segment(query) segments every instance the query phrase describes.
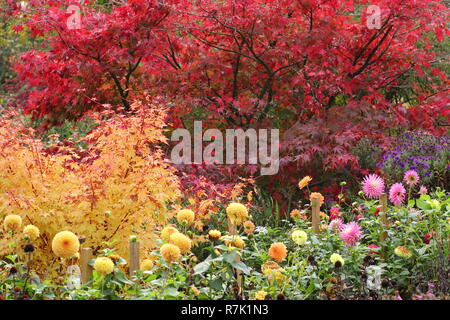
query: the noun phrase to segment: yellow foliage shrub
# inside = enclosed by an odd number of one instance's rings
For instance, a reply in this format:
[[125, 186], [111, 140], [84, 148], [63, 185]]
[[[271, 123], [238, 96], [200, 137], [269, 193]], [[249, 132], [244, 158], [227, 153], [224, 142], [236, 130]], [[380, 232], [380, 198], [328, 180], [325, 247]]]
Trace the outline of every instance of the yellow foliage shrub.
[[[70, 230], [79, 237], [87, 237], [81, 247], [92, 247], [95, 251], [105, 247], [104, 242], [110, 242], [122, 257], [128, 258], [128, 243], [130, 234], [138, 235], [143, 252], [153, 249], [157, 237], [154, 231], [161, 226], [173, 215], [169, 206], [180, 197], [179, 182], [173, 170], [159, 146], [167, 142], [163, 133], [165, 112], [161, 108], [144, 106], [140, 103], [134, 103], [130, 114], [126, 116], [113, 116], [100, 122], [99, 126], [85, 138], [89, 145], [83, 157], [79, 156], [76, 149], [71, 147], [56, 147], [57, 151], [47, 152], [42, 141], [35, 139], [33, 130], [24, 126], [18, 117], [0, 117], [0, 216], [2, 220], [8, 214], [16, 214], [22, 217], [24, 224], [32, 224], [40, 229], [39, 239], [32, 241], [37, 250], [33, 253], [33, 268], [41, 272], [47, 269], [54, 257], [51, 247], [52, 237], [61, 230]], [[20, 246], [23, 236], [21, 229], [14, 234], [0, 228], [0, 256], [21, 251]]]

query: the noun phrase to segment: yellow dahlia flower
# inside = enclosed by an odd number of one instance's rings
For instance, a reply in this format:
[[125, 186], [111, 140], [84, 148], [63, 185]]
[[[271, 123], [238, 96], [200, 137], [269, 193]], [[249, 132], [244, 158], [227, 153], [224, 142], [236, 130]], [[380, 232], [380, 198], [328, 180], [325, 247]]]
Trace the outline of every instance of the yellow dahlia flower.
[[291, 218], [295, 220], [300, 219], [306, 220], [306, 216], [302, 214], [300, 210], [296, 209], [295, 209], [291, 211], [290, 216]]
[[287, 279], [286, 275], [285, 275], [282, 273], [286, 271], [282, 268], [276, 269], [272, 269], [268, 268], [270, 269], [266, 269], [266, 271], [264, 274], [267, 276], [269, 283], [273, 283], [275, 281], [279, 283], [280, 285], [283, 281], [284, 283]]
[[321, 207], [324, 202], [324, 198], [321, 194], [317, 192], [313, 192], [312, 194], [311, 192], [310, 199], [311, 203], [315, 203], [318, 202]]
[[188, 209], [183, 209], [178, 212], [176, 217], [178, 222], [179, 223], [184, 226], [189, 225], [190, 225], [194, 222], [195, 218], [195, 214], [192, 210]]
[[336, 262], [340, 262], [342, 267], [345, 263], [345, 262], [341, 255], [337, 254], [338, 253], [334, 253], [330, 256], [330, 260], [335, 266]]
[[7, 215], [4, 220], [4, 226], [6, 230], [16, 231], [21, 227], [22, 223], [22, 219], [20, 216], [16, 215]]
[[394, 249], [394, 253], [398, 256], [404, 258], [410, 258], [412, 255], [412, 251], [406, 247], [404, 246], [399, 246]]
[[234, 235], [231, 240], [225, 240], [225, 245], [227, 246], [231, 246], [242, 249], [244, 248], [245, 244], [244, 240], [239, 236], [238, 235]]
[[141, 262], [140, 269], [146, 271], [144, 270], [149, 270], [153, 268], [154, 264], [153, 260], [149, 259], [145, 259]]
[[165, 260], [170, 263], [175, 261], [179, 259], [181, 256], [181, 252], [178, 246], [168, 243], [170, 244], [165, 244], [161, 246], [160, 251], [161, 254], [164, 259]]
[[256, 292], [255, 296], [255, 300], [265, 300], [266, 296], [267, 296], [267, 292], [266, 292], [262, 290], [257, 292]]
[[213, 229], [215, 230], [210, 230], [208, 233], [209, 237], [212, 239], [216, 239], [216, 240], [220, 238], [221, 236], [221, 232], [218, 230], [217, 230]]
[[324, 220], [328, 220], [329, 218], [329, 216], [325, 213], [321, 211], [319, 217], [320, 215], [320, 219]]
[[254, 232], [255, 228], [255, 226], [253, 222], [251, 221], [245, 221], [243, 225], [244, 227], [244, 231], [246, 234], [250, 234]]
[[52, 241], [52, 249], [55, 255], [59, 257], [68, 258], [76, 254], [79, 250], [80, 245], [78, 237], [73, 233], [69, 231], [62, 231], [55, 235]]
[[189, 252], [191, 250], [192, 242], [190, 238], [179, 232], [176, 232], [170, 236], [169, 243], [176, 245], [180, 250], [181, 254], [185, 254]]
[[170, 225], [171, 226], [166, 226], [166, 227], [162, 229], [161, 234], [161, 238], [165, 241], [169, 241], [171, 235], [174, 233], [178, 232], [178, 230], [174, 227]]
[[238, 225], [239, 225], [245, 221], [248, 216], [248, 211], [246, 207], [242, 204], [238, 203], [232, 203], [227, 206], [226, 211], [227, 215], [233, 224]]
[[191, 288], [192, 291], [195, 296], [197, 296], [201, 293], [200, 292], [196, 286], [192, 285]]
[[308, 238], [307, 233], [303, 231], [299, 230], [297, 230], [293, 232], [291, 236], [292, 240], [298, 245], [302, 245], [305, 244]]
[[312, 182], [312, 178], [310, 176], [306, 176], [300, 180], [298, 184], [299, 188], [302, 189], [308, 185], [311, 180]]
[[24, 228], [23, 233], [31, 240], [35, 240], [39, 237], [40, 233], [39, 229], [35, 226], [30, 224], [31, 225], [28, 225]]
[[106, 257], [97, 257], [94, 263], [94, 270], [103, 275], [106, 275], [112, 273], [114, 270], [114, 264], [112, 260], [110, 258]]
[[272, 261], [266, 261], [261, 267], [261, 269], [262, 273], [266, 275], [266, 274], [270, 272], [270, 270], [274, 270], [281, 269], [281, 268], [276, 262]]

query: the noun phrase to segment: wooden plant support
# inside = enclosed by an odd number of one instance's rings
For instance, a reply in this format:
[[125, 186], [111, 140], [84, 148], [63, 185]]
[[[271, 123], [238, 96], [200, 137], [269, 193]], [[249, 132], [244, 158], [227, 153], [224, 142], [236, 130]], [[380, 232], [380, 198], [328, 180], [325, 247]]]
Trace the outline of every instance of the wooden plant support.
[[81, 279], [81, 284], [87, 284], [90, 280], [92, 276], [92, 274], [93, 268], [88, 264], [90, 260], [92, 260], [93, 256], [93, 252], [92, 248], [82, 248], [80, 254], [80, 259]]
[[135, 240], [136, 241], [131, 240], [130, 243], [130, 255], [129, 268], [129, 272], [130, 276], [132, 276], [134, 272], [140, 269], [139, 262], [140, 261], [139, 256], [139, 250], [140, 244], [139, 246], [139, 241]]
[[[380, 205], [381, 206], [379, 214], [383, 225], [383, 228], [386, 228], [388, 226], [387, 213], [388, 204], [387, 199], [387, 195], [388, 194], [385, 193], [381, 194], [379, 199]], [[380, 241], [383, 242], [386, 240], [387, 236], [387, 231], [383, 231], [380, 235]], [[383, 245], [381, 252], [381, 257], [384, 261], [385, 257], [385, 246]]]
[[[243, 295], [243, 280], [242, 271], [237, 269], [234, 269], [235, 275], [236, 273], [236, 278], [239, 291], [239, 295]], [[237, 229], [236, 225], [233, 224], [229, 218], [228, 219], [228, 229], [229, 231], [231, 236], [236, 236], [237, 234]], [[236, 255], [235, 261], [239, 262], [241, 258], [240, 259], [240, 255]]]
[[312, 201], [312, 226], [314, 233], [318, 234], [320, 231], [320, 202], [318, 201]]

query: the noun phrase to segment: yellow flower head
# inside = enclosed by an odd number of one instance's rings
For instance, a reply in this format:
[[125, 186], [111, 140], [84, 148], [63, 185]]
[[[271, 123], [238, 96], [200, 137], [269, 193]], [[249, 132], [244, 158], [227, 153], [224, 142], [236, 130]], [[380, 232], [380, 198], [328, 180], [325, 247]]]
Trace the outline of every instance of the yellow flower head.
[[153, 260], [149, 259], [145, 259], [141, 262], [140, 269], [145, 271], [148, 270], [152, 269], [154, 265], [154, 264]]
[[266, 261], [261, 267], [261, 269], [262, 273], [266, 275], [270, 270], [274, 270], [281, 269], [281, 268], [276, 262], [272, 261]]
[[4, 226], [6, 230], [16, 231], [21, 227], [22, 223], [22, 219], [20, 216], [16, 215], [7, 215], [4, 220]]
[[290, 216], [292, 219], [297, 220], [299, 219], [306, 220], [306, 216], [302, 214], [300, 210], [296, 209], [295, 209], [291, 211]]
[[40, 233], [39, 229], [35, 226], [30, 224], [31, 225], [28, 225], [24, 228], [23, 233], [31, 240], [35, 240], [39, 237]]
[[97, 257], [94, 263], [94, 270], [103, 275], [106, 275], [112, 273], [114, 270], [114, 264], [112, 260], [110, 258], [106, 257]]
[[220, 238], [221, 236], [221, 232], [219, 230], [213, 229], [215, 230], [210, 230], [208, 233], [209, 237], [212, 239], [216, 239], [216, 240]]
[[266, 296], [267, 296], [267, 292], [266, 292], [262, 290], [257, 292], [256, 292], [255, 296], [255, 300], [265, 300]]
[[176, 245], [180, 250], [181, 254], [183, 254], [187, 253], [191, 250], [192, 242], [190, 238], [179, 232], [175, 232], [177, 233], [174, 233], [170, 236], [169, 243]]
[[246, 207], [242, 204], [238, 203], [232, 203], [227, 206], [226, 211], [227, 215], [233, 224], [238, 225], [242, 223], [247, 219], [248, 215], [248, 211]]
[[299, 188], [302, 189], [308, 185], [311, 180], [312, 182], [312, 178], [310, 176], [306, 176], [300, 180], [298, 184]]
[[250, 234], [254, 232], [255, 228], [255, 226], [253, 222], [251, 221], [245, 221], [243, 225], [244, 227], [244, 231], [246, 234]]
[[320, 219], [323, 220], [328, 220], [329, 218], [329, 216], [325, 213], [321, 211], [320, 214]]
[[341, 255], [337, 254], [338, 253], [333, 253], [330, 257], [330, 261], [334, 264], [332, 265], [336, 265], [337, 262], [341, 262], [340, 263], [342, 267], [345, 263], [345, 262]]
[[169, 241], [171, 235], [174, 233], [178, 232], [178, 230], [174, 227], [170, 225], [162, 229], [161, 234], [161, 238], [165, 241]]
[[160, 251], [161, 254], [164, 259], [165, 260], [170, 263], [175, 261], [179, 259], [181, 256], [181, 252], [178, 246], [168, 243], [170, 244], [165, 244], [161, 246]]
[[404, 246], [399, 246], [394, 249], [394, 253], [398, 256], [404, 258], [410, 258], [412, 255], [412, 251], [406, 247]]
[[200, 292], [196, 286], [192, 285], [191, 288], [191, 289], [195, 296], [197, 296], [201, 293]]
[[306, 232], [299, 230], [297, 230], [293, 232], [291, 236], [292, 240], [298, 245], [302, 245], [305, 244], [308, 238]]
[[59, 257], [68, 258], [74, 255], [79, 251], [80, 245], [78, 237], [73, 233], [69, 231], [62, 231], [55, 235], [52, 241], [52, 249], [55, 255]]
[[310, 201], [312, 204], [317, 203], [318, 203], [320, 208], [324, 202], [324, 198], [321, 193], [316, 192], [312, 192], [310, 196]]
[[266, 268], [268, 269], [265, 269], [264, 275], [267, 276], [269, 283], [273, 283], [275, 281], [281, 284], [282, 282], [286, 281], [287, 277], [282, 273], [286, 271], [282, 268], [274, 269], [270, 268]]
[[190, 225], [194, 222], [195, 218], [195, 214], [192, 210], [188, 209], [182, 209], [184, 210], [180, 210], [177, 214], [177, 219], [178, 223], [184, 226]]
[[234, 235], [231, 240], [225, 240], [226, 247], [227, 246], [231, 246], [242, 249], [244, 248], [245, 244], [244, 240], [239, 236], [238, 235]]
[[281, 262], [286, 258], [287, 254], [287, 250], [286, 246], [282, 243], [280, 242], [276, 242], [278, 243], [272, 243], [268, 251], [269, 256], [278, 262]]

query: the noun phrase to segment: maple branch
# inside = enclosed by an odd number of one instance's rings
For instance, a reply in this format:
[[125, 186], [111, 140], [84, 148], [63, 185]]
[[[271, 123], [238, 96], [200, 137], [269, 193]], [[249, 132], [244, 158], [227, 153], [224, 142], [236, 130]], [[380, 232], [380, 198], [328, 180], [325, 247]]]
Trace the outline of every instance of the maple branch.
[[368, 66], [372, 64], [371, 60], [379, 48], [386, 39], [388, 35], [393, 28], [392, 24], [387, 30], [380, 41], [377, 44], [371, 51], [366, 59], [366, 60], [362, 66], [356, 71], [355, 72], [350, 74], [350, 78], [354, 78], [358, 75], [362, 73]]

